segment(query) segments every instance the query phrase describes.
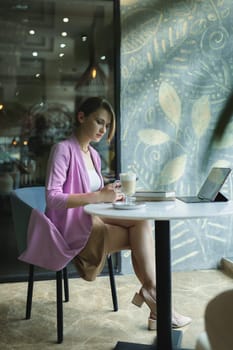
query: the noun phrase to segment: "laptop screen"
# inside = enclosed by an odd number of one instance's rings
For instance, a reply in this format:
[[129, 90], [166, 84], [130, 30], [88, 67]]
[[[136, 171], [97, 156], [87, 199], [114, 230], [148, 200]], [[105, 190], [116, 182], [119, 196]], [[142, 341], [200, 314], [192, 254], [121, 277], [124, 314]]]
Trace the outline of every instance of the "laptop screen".
[[201, 188], [198, 194], [198, 197], [204, 199], [214, 200], [223, 185], [231, 170], [230, 168], [223, 168], [216, 167], [212, 168], [207, 178]]

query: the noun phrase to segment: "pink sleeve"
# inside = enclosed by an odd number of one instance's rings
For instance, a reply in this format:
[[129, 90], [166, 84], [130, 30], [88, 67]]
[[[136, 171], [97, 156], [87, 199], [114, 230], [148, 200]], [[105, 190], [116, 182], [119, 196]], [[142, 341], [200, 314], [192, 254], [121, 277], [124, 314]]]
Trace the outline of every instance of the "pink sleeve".
[[68, 193], [63, 193], [63, 186], [66, 179], [67, 170], [69, 166], [70, 158], [69, 149], [62, 144], [58, 143], [52, 147], [49, 158], [47, 166], [46, 189], [46, 202], [48, 208], [58, 209], [62, 209], [66, 208], [66, 204], [68, 196]]

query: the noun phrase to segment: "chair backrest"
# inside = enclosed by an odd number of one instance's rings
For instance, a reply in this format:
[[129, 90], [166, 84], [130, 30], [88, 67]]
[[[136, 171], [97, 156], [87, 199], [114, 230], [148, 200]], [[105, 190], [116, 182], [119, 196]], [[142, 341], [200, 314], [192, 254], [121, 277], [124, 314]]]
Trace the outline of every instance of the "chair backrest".
[[28, 187], [16, 189], [11, 193], [11, 204], [13, 221], [15, 236], [16, 234], [17, 247], [20, 254], [24, 251], [27, 246], [27, 231], [30, 218], [32, 210], [36, 209], [44, 213], [46, 203], [45, 200], [45, 187], [41, 186], [36, 187]]
[[36, 187], [27, 187], [15, 189], [14, 192], [19, 199], [20, 197], [20, 199], [31, 207], [40, 211], [44, 213], [46, 205], [45, 196], [45, 187], [43, 186], [38, 186]]

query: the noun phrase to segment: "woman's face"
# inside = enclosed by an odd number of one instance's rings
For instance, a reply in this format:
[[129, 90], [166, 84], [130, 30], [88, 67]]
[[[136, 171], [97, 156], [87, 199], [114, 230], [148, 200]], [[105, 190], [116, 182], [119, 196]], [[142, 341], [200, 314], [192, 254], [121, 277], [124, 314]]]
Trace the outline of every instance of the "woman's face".
[[90, 141], [99, 142], [105, 134], [108, 129], [109, 129], [111, 122], [111, 117], [109, 113], [105, 109], [101, 108], [96, 111], [92, 113], [88, 116], [83, 116], [85, 115], [81, 112], [82, 113], [78, 116], [83, 136], [85, 136]]

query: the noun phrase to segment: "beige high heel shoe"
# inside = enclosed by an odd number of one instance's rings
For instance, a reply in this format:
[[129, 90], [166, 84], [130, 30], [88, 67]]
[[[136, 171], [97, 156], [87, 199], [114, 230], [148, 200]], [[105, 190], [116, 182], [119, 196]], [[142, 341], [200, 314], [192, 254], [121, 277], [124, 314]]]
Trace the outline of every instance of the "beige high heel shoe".
[[192, 321], [192, 319], [190, 317], [179, 314], [177, 311], [173, 310], [172, 315], [172, 328], [180, 328], [185, 326], [191, 323]]
[[[156, 310], [157, 310], [156, 306], [156, 302], [154, 299], [148, 292], [144, 287], [142, 287], [139, 293], [135, 293], [134, 298], [133, 296], [132, 303], [140, 308], [144, 302], [147, 304], [151, 311], [150, 315], [148, 319], [148, 329], [151, 330], [156, 330], [157, 328], [157, 323], [156, 316], [157, 318]], [[173, 310], [172, 315], [172, 328], [180, 328], [185, 326], [189, 324], [192, 320], [190, 317], [184, 316]]]
[[142, 287], [139, 293], [135, 293], [134, 298], [133, 296], [132, 302], [133, 304], [139, 307], [141, 307], [144, 302], [147, 304], [151, 311], [150, 316], [148, 319], [148, 330], [156, 330], [157, 326], [156, 319], [156, 302], [154, 299], [148, 292], [144, 287]]
[[145, 302], [153, 313], [156, 314], [156, 302], [155, 300], [144, 287], [142, 287], [139, 293], [135, 293], [134, 298], [133, 296], [132, 302], [133, 304], [139, 307], [141, 307], [144, 302]]
[[[180, 314], [175, 311], [173, 311], [172, 316], [172, 329], [181, 328], [191, 323], [192, 321], [192, 319], [190, 317], [184, 316]], [[156, 330], [157, 328], [157, 324], [156, 315], [155, 315], [152, 313], [151, 313], [149, 318], [148, 319], [148, 329], [151, 330]]]

